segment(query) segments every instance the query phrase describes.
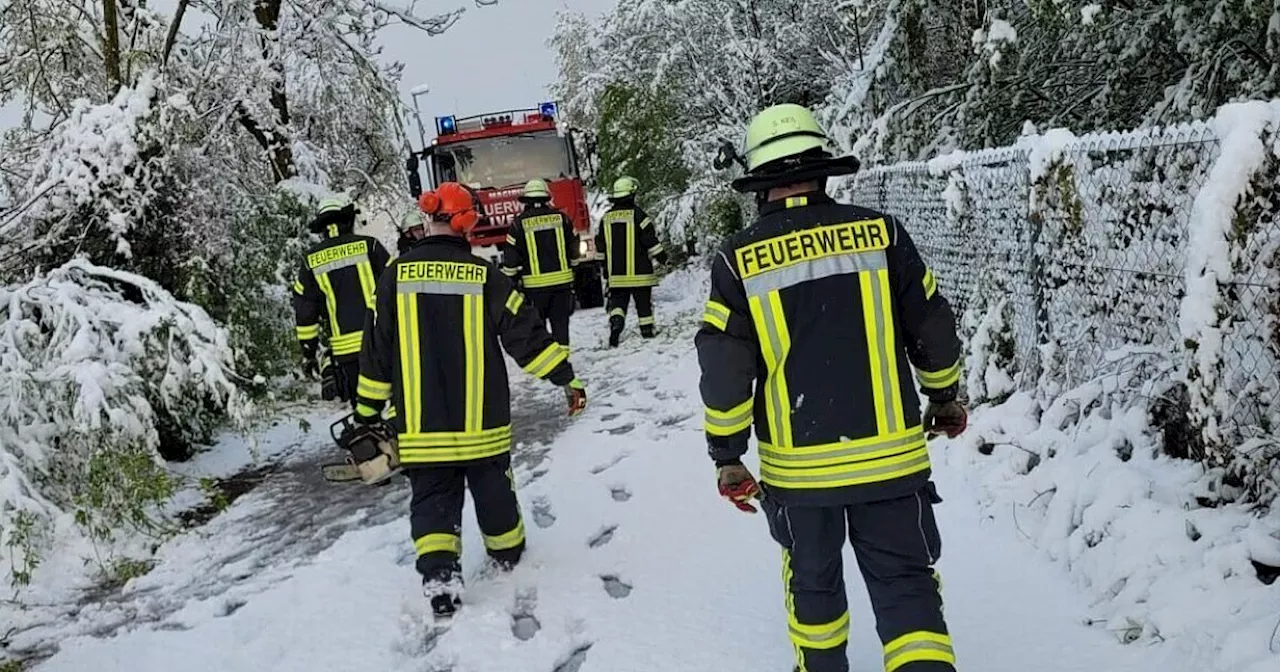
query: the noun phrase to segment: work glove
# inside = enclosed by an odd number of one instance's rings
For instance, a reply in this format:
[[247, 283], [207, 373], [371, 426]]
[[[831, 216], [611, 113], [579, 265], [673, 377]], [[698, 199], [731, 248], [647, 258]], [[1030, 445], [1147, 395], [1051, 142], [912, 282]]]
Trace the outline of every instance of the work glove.
[[565, 393], [569, 416], [574, 416], [582, 412], [585, 408], [587, 401], [587, 397], [584, 385], [579, 379], [575, 378], [568, 385], [562, 386]]
[[923, 417], [923, 423], [926, 431], [932, 435], [946, 434], [948, 438], [954, 438], [962, 433], [967, 427], [967, 409], [958, 401], [952, 400], [944, 402], [928, 402]]
[[749, 501], [758, 498], [760, 494], [760, 488], [754, 477], [746, 467], [740, 464], [728, 464], [717, 467], [718, 487], [720, 495], [728, 500], [740, 510], [749, 513], [756, 513], [757, 509]]

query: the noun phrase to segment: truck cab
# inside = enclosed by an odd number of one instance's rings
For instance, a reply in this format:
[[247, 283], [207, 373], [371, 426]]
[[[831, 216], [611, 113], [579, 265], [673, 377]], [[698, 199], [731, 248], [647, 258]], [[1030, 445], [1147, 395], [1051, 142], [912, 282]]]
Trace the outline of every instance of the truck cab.
[[474, 254], [498, 262], [510, 226], [524, 206], [518, 200], [527, 181], [537, 178], [547, 181], [552, 197], [552, 205], [568, 215], [578, 239], [579, 259], [575, 266], [575, 294], [580, 307], [589, 308], [603, 305], [602, 263], [595, 249], [591, 220], [572, 138], [558, 122], [556, 103], [542, 103], [539, 107], [498, 112], [468, 117], [442, 116], [435, 119], [436, 138], [407, 164], [411, 194], [416, 198], [421, 191], [420, 164], [426, 164], [429, 189], [450, 181], [465, 184], [476, 189], [484, 209], [482, 220], [468, 235]]

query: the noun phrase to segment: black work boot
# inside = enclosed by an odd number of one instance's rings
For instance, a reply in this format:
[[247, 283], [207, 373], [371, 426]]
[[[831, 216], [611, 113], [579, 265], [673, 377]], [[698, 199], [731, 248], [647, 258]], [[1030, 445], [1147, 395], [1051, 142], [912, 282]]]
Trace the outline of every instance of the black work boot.
[[609, 335], [608, 344], [610, 348], [617, 347], [620, 340], [621, 330], [611, 330]]
[[648, 339], [656, 337], [656, 329], [654, 325], [640, 325], [640, 332], [642, 337]]

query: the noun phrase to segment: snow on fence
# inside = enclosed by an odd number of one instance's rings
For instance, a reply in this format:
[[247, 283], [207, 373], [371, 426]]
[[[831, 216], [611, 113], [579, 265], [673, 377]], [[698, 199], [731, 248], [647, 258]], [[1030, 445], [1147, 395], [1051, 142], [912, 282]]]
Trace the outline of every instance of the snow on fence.
[[901, 217], [962, 319], [970, 345], [966, 385], [972, 402], [1000, 401], [1019, 388], [1050, 398], [1100, 376], [1125, 374], [1146, 384], [1118, 392], [1132, 403], [1145, 401], [1153, 421], [1165, 434], [1165, 452], [1201, 460], [1222, 471], [1227, 496], [1269, 503], [1280, 488], [1280, 186], [1280, 101], [1227, 105], [1210, 121], [1153, 129], [1076, 137], [1063, 130], [1025, 137], [1016, 146], [864, 170], [842, 186], [854, 201]]

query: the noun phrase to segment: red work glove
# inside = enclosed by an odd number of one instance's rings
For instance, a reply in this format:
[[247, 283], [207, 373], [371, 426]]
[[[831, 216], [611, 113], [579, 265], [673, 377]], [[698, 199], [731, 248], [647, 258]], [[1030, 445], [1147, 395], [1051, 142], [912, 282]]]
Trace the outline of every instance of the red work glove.
[[924, 413], [923, 422], [926, 431], [932, 434], [946, 434], [948, 438], [954, 438], [962, 433], [967, 427], [967, 410], [960, 402], [953, 400], [939, 403], [929, 402]]
[[758, 510], [749, 501], [758, 498], [760, 493], [760, 488], [754, 477], [746, 467], [740, 464], [731, 464], [718, 467], [717, 472], [719, 493], [742, 511], [755, 514]]
[[563, 387], [568, 405], [568, 415], [573, 416], [582, 412], [585, 408], [587, 401], [585, 389], [583, 383], [576, 378], [572, 381]]

